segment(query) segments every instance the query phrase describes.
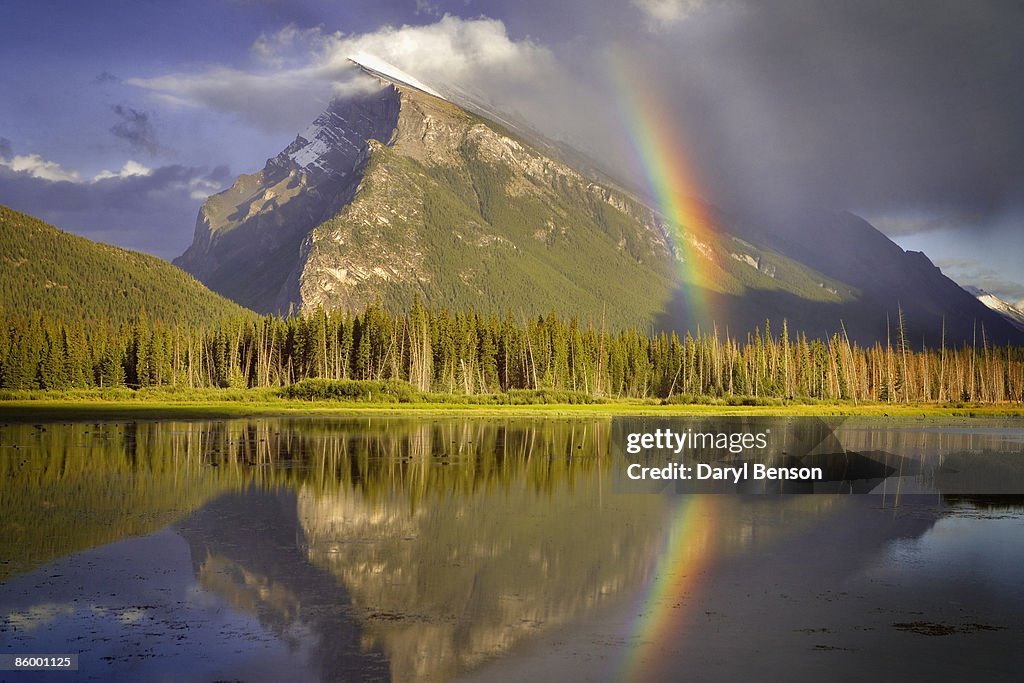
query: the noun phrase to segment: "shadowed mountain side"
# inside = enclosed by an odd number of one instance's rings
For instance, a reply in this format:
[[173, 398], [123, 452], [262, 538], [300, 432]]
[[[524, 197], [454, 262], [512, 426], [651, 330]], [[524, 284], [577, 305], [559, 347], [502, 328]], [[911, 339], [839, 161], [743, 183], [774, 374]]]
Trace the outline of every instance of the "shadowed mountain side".
[[[856, 306], [841, 313], [851, 337], [862, 341], [885, 340], [887, 312], [894, 340], [898, 338], [898, 311], [902, 308], [909, 344], [920, 347], [923, 338], [927, 345], [937, 347], [941, 342], [944, 326], [946, 343], [952, 345], [977, 341], [979, 348], [986, 340], [989, 345], [1024, 344], [1024, 334], [943, 274], [922, 252], [906, 252], [868, 222], [852, 213], [809, 209], [780, 218], [761, 216], [733, 216], [724, 220], [731, 233], [778, 251], [828, 276], [858, 289], [860, 293]], [[825, 318], [818, 321], [817, 328], [827, 325], [839, 326], [837, 320]], [[791, 328], [803, 328], [793, 324], [798, 309], [794, 307], [790, 320]]]

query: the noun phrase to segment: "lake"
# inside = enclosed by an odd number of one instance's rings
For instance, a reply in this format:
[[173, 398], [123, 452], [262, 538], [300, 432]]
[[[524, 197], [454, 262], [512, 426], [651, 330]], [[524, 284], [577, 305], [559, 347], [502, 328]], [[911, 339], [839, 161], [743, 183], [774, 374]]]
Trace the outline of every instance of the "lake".
[[1024, 498], [948, 488], [943, 477], [961, 476], [976, 456], [1007, 482], [1024, 473], [1024, 425], [1019, 421], [843, 423], [835, 433], [846, 458], [939, 459], [933, 469], [877, 473], [844, 488], [861, 494], [766, 495], [622, 491], [616, 427], [609, 418], [363, 417], [15, 424], [0, 426], [0, 654], [78, 654], [78, 671], [46, 674], [0, 671], [0, 680], [176, 681], [521, 680], [708, 680], [744, 678], [802, 680], [880, 678], [999, 680], [1017, 677], [1024, 661]]

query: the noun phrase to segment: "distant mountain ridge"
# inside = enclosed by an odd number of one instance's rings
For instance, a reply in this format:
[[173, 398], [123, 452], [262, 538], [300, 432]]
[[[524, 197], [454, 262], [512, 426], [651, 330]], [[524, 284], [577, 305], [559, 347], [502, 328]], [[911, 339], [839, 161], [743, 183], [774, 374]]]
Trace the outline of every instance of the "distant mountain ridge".
[[849, 212], [808, 209], [780, 220], [746, 216], [730, 221], [729, 229], [741, 236], [781, 252], [858, 290], [857, 300], [837, 311], [851, 335], [864, 341], [895, 339], [900, 313], [906, 322], [907, 339], [916, 346], [969, 341], [983, 330], [991, 342], [1024, 344], [1024, 334], [945, 275], [921, 252], [905, 251], [864, 219]]
[[[849, 213], [810, 210], [783, 222], [707, 208], [716, 227], [713, 235], [699, 237], [683, 227], [694, 256], [683, 256], [662, 216], [603, 175], [599, 181], [567, 164], [559, 146], [518, 131], [428, 92], [380, 69], [366, 69], [379, 86], [336, 101], [258, 173], [240, 176], [231, 188], [210, 198], [199, 212], [193, 245], [174, 262], [220, 293], [261, 312], [344, 308], [357, 311], [378, 298], [395, 311], [408, 307], [417, 295], [429, 305], [523, 315], [556, 312], [603, 324], [683, 331], [715, 326], [741, 336], [769, 319], [816, 337], [843, 331], [852, 339], [867, 342], [895, 337], [902, 312], [908, 342], [917, 345], [970, 339], [971, 331], [981, 325], [993, 341], [1021, 343], [1023, 334], [939, 272], [924, 255], [905, 252], [865, 221]], [[696, 286], [687, 257], [707, 260], [698, 269], [707, 276]]]
[[0, 205], [0, 305], [8, 316], [40, 314], [66, 320], [125, 322], [143, 314], [150, 320], [204, 324], [221, 319], [252, 313], [208, 289], [189, 275], [156, 257], [95, 242], [67, 233], [30, 216]]

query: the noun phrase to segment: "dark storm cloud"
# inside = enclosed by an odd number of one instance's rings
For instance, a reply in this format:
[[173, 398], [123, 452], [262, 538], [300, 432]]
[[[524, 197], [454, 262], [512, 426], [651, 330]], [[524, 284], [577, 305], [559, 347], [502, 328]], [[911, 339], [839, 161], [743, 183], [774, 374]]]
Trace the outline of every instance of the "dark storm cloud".
[[10, 140], [4, 137], [0, 137], [0, 159], [5, 159], [9, 158], [13, 155], [12, 146]]
[[942, 220], [921, 220], [922, 227], [967, 223], [982, 227], [1024, 200], [1024, 92], [1019, 85], [1024, 66], [1024, 4], [1005, 2], [831, 2], [790, 0], [767, 3], [722, 3], [648, 41], [631, 41], [632, 49], [641, 51], [645, 78], [658, 78], [663, 96], [670, 98], [714, 200], [759, 209], [819, 204], [871, 213], [901, 212], [924, 206]]
[[1024, 90], [1018, 86], [1024, 67], [1024, 2], [931, 0], [846, 2], [833, 0], [633, 0], [626, 2], [512, 0], [436, 0], [439, 10], [465, 16], [500, 17], [513, 40], [532, 38], [551, 49], [577, 87], [524, 93], [519, 108], [539, 130], [583, 148], [613, 169], [632, 169], [625, 132], [615, 113], [622, 86], [609, 83], [609, 55], [625, 54], [641, 87], [656, 91], [691, 151], [693, 168], [707, 199], [727, 207], [744, 208], [759, 214], [816, 205], [890, 218], [891, 233], [964, 227], [986, 230], [1024, 208]]
[[129, 143], [134, 148], [146, 152], [152, 156], [156, 155], [160, 148], [157, 143], [155, 130], [149, 113], [123, 105], [118, 104], [112, 106], [112, 110], [120, 120], [110, 128], [110, 132]]
[[178, 256], [189, 243], [199, 206], [204, 196], [218, 190], [230, 175], [228, 168], [218, 167], [213, 170], [175, 165], [155, 169], [147, 175], [113, 176], [89, 182], [52, 181], [0, 166], [0, 202], [18, 210], [38, 217], [63, 229], [97, 240], [146, 251], [168, 259]]
[[100, 84], [115, 83], [119, 83], [121, 79], [108, 71], [104, 71], [98, 74], [94, 80], [95, 83]]

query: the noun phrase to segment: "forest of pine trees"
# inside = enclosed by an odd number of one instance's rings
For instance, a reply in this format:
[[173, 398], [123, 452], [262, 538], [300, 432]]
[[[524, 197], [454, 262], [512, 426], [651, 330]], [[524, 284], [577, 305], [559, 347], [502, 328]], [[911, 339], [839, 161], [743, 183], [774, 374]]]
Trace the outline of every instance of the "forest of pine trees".
[[594, 325], [549, 316], [534, 319], [432, 310], [416, 302], [408, 313], [392, 316], [378, 303], [357, 314], [319, 311], [306, 317], [245, 317], [206, 328], [151, 322], [140, 316], [132, 323], [110, 324], [54, 321], [38, 315], [24, 319], [0, 312], [0, 388], [12, 390], [166, 386], [184, 388], [221, 387], [284, 387], [305, 379], [402, 380], [421, 392], [473, 395], [524, 389], [564, 391], [606, 398], [655, 398], [683, 401], [712, 397], [745, 397], [904, 402], [1018, 402], [1024, 399], [1024, 350], [989, 345], [981, 329], [975, 345], [912, 351], [897, 326], [891, 341], [863, 348], [840, 334], [823, 340], [765, 327], [741, 340], [726, 337], [713, 329], [680, 339], [674, 334], [647, 335], [636, 329], [611, 332]]

